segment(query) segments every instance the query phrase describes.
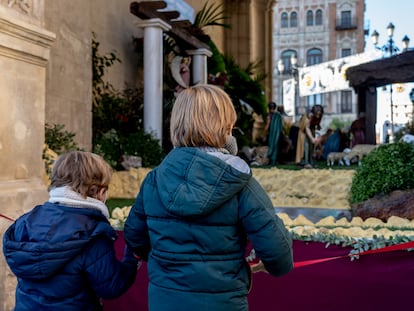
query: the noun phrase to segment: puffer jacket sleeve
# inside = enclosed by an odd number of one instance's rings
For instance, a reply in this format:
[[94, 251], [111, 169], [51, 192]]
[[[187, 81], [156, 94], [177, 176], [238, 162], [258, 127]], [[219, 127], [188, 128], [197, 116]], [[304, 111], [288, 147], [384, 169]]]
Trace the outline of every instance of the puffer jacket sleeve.
[[264, 190], [256, 180], [252, 177], [246, 186], [239, 195], [239, 216], [245, 231], [257, 255], [263, 263], [267, 271], [274, 276], [280, 276], [285, 274], [293, 269], [292, 239], [281, 220], [276, 214], [272, 203]]
[[[144, 191], [140, 191], [125, 223], [124, 228], [124, 238], [127, 244], [137, 256], [139, 256], [142, 260], [147, 261], [150, 250], [151, 249], [146, 220], [144, 213], [143, 201]], [[145, 181], [142, 186], [145, 187]]]
[[86, 254], [86, 271], [87, 277], [92, 287], [99, 297], [106, 299], [113, 299], [118, 297], [128, 290], [132, 285], [134, 283], [138, 267], [138, 260], [133, 256], [131, 252], [125, 249], [124, 257], [121, 263], [116, 257], [116, 256], [112, 241], [106, 237], [100, 237], [93, 240]]

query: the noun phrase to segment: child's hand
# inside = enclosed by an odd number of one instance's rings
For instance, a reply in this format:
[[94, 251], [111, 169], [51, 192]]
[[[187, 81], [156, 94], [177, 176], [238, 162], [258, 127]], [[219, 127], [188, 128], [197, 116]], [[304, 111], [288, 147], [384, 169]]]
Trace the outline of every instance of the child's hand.
[[261, 261], [258, 262], [258, 263], [250, 265], [251, 271], [253, 273], [261, 272], [265, 272], [268, 273], [264, 266], [263, 262]]

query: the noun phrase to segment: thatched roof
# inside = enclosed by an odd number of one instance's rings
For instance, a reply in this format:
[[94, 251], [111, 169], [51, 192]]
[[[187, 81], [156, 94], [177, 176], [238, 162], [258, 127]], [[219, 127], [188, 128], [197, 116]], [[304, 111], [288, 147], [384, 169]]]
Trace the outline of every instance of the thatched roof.
[[372, 86], [378, 87], [394, 83], [399, 83], [414, 82], [414, 50], [409, 50], [402, 53], [386, 58], [384, 58], [348, 68], [346, 73], [350, 86], [355, 88], [374, 87]]

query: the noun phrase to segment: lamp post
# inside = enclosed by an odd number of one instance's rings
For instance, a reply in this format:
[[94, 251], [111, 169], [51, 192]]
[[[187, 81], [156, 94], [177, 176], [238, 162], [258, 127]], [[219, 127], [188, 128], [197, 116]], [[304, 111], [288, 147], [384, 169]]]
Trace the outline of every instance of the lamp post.
[[[375, 29], [371, 36], [375, 48], [384, 52], [384, 56], [388, 56], [390, 57], [399, 52], [400, 50], [395, 44], [395, 42], [393, 38], [395, 26], [390, 22], [387, 27], [388, 40], [387, 43], [381, 46], [378, 46], [379, 33]], [[390, 142], [394, 142], [394, 123], [393, 100], [393, 91], [392, 84], [390, 84], [390, 93], [391, 125], [391, 129]], [[403, 46], [403, 52], [407, 51], [408, 49], [410, 38], [406, 35], [402, 38]]]

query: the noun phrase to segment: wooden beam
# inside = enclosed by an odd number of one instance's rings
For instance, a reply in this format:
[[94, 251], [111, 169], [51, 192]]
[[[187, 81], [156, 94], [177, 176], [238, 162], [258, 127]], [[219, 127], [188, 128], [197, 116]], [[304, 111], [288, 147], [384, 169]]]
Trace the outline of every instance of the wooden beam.
[[192, 26], [191, 22], [187, 20], [178, 20], [176, 21], [172, 21], [171, 23], [172, 27], [181, 28], [188, 28]]
[[180, 12], [176, 11], [161, 11], [163, 12], [158, 12], [163, 15], [165, 20], [172, 21], [170, 20], [176, 19], [180, 16]]

